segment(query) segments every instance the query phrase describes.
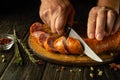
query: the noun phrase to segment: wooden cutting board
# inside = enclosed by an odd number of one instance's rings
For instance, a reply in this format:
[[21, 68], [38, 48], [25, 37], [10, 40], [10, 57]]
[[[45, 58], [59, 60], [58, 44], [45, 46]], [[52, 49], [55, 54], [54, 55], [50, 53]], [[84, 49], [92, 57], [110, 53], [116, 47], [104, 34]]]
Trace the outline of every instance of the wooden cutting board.
[[30, 47], [34, 52], [34, 53], [42, 59], [52, 63], [66, 65], [79, 65], [83, 66], [90, 65], [98, 65], [112, 62], [118, 54], [116, 53], [114, 54], [113, 52], [109, 52], [109, 55], [108, 53], [106, 54], [107, 53], [97, 55], [102, 59], [103, 59], [104, 62], [100, 63], [101, 62], [97, 62], [91, 59], [85, 55], [84, 54], [82, 55], [68, 55], [57, 53], [55, 53], [47, 51], [42, 47], [38, 44], [37, 43], [34, 39], [34, 37], [30, 36], [29, 37], [28, 42]]

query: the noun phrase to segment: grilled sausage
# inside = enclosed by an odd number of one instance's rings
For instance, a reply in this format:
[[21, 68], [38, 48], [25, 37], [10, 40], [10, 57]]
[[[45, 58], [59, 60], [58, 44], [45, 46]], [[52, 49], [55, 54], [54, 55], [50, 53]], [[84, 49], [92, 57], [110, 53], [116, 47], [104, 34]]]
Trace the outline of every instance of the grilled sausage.
[[36, 22], [32, 24], [30, 28], [30, 34], [32, 34], [34, 32], [39, 31], [43, 31], [44, 30], [43, 26], [44, 25], [38, 22]]
[[49, 34], [42, 31], [38, 31], [34, 32], [30, 35], [34, 37], [36, 42], [41, 46], [43, 47], [43, 44], [46, 39], [46, 38], [50, 36]]
[[63, 54], [68, 54], [68, 53], [66, 45], [66, 39], [63, 35], [62, 37], [60, 37], [54, 41], [54, 46], [56, 49], [58, 51]]
[[79, 54], [83, 53], [83, 50], [82, 45], [81, 45], [79, 40], [71, 37], [68, 37], [66, 41], [67, 50], [68, 50], [70, 54]]
[[[65, 36], [61, 36], [61, 38], [59, 35], [53, 34], [52, 33], [50, 29], [51, 28], [49, 28], [45, 25], [38, 22], [35, 22], [35, 24], [34, 22], [30, 28], [30, 34], [35, 37], [36, 41], [47, 50], [50, 51], [56, 51], [56, 49], [59, 53], [68, 54], [78, 54], [83, 53], [83, 48], [79, 41], [76, 39], [70, 37], [66, 38]], [[86, 38], [84, 39], [87, 44], [91, 47], [94, 52], [95, 50], [95, 53], [100, 54], [110, 49], [114, 49], [120, 45], [120, 29], [113, 35], [109, 35], [111, 36], [106, 37], [101, 41], [99, 41], [95, 39], [90, 39]]]
[[90, 39], [86, 38], [85, 41], [92, 49], [95, 53], [99, 54], [108, 50], [113, 49], [114, 49], [120, 45], [120, 29], [113, 35], [109, 35], [111, 36], [106, 37], [101, 41], [99, 41], [95, 39]]
[[56, 52], [57, 52], [56, 48], [54, 48], [54, 44], [55, 38], [56, 37], [51, 36], [47, 37], [44, 43], [44, 47], [47, 51]]

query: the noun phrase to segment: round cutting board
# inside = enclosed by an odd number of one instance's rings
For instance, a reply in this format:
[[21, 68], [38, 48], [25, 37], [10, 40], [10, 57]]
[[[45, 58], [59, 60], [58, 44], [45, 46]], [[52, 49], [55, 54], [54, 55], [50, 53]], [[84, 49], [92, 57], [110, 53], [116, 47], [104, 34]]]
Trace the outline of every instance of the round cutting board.
[[112, 52], [108, 53], [110, 54], [104, 54], [106, 53], [98, 55], [102, 60], [103, 58], [103, 62], [97, 62], [91, 59], [85, 55], [69, 55], [57, 53], [55, 53], [47, 51], [42, 47], [38, 44], [37, 43], [34, 38], [35, 37], [29, 36], [28, 42], [30, 47], [34, 52], [36, 55], [42, 59], [51, 63], [59, 64], [66, 65], [79, 65], [83, 66], [90, 65], [98, 65], [107, 63], [112, 62], [117, 55], [118, 54], [112, 54]]

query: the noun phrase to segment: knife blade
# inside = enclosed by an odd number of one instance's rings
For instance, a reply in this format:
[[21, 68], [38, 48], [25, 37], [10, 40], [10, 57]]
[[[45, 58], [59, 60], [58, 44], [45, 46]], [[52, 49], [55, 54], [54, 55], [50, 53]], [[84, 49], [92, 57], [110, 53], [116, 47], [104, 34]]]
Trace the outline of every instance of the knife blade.
[[78, 35], [76, 31], [69, 26], [67, 25], [65, 28], [66, 31], [67, 29], [67, 34], [70, 34], [68, 36], [78, 39], [81, 43], [84, 48], [84, 54], [85, 54], [90, 58], [93, 60], [97, 61], [98, 62], [103, 62], [103, 60], [97, 55], [96, 54], [87, 44], [80, 36], [81, 35]]

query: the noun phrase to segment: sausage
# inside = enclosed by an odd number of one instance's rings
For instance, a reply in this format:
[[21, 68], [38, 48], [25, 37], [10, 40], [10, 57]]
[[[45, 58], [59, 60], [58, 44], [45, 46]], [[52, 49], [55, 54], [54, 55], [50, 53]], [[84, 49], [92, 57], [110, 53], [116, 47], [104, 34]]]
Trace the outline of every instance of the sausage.
[[[52, 33], [49, 27], [48, 27], [44, 24], [38, 23], [40, 22], [35, 22], [35, 24], [34, 22], [30, 28], [30, 34], [35, 37], [36, 41], [47, 50], [49, 51], [53, 51], [53, 52], [57, 50], [59, 53], [66, 54], [79, 54], [83, 53], [83, 49], [84, 50], [82, 46], [78, 40], [70, 37], [66, 38], [64, 35], [62, 36], [55, 34]], [[120, 45], [120, 29], [113, 35], [109, 35], [111, 36], [106, 37], [101, 41], [99, 41], [95, 39], [84, 38], [85, 41], [91, 48], [96, 54], [100, 54], [110, 49], [114, 49]]]
[[32, 34], [34, 32], [39, 31], [43, 31], [44, 30], [43, 26], [44, 25], [38, 22], [36, 22], [32, 24], [30, 28], [30, 34]]
[[54, 44], [55, 38], [56, 37], [50, 36], [49, 37], [48, 36], [44, 42], [44, 47], [47, 51], [56, 52], [57, 52], [56, 48], [54, 48]]
[[42, 32], [41, 33], [39, 36], [39, 41], [41, 46], [44, 47], [44, 43], [46, 39], [50, 36], [48, 33]]
[[36, 42], [41, 46], [44, 47], [43, 44], [46, 39], [46, 38], [50, 36], [49, 34], [42, 31], [38, 31], [34, 32], [30, 35], [34, 37]]
[[79, 40], [71, 37], [68, 37], [66, 41], [67, 50], [68, 50], [70, 54], [79, 54], [83, 53], [83, 48]]
[[99, 54], [108, 50], [114, 49], [118, 47], [120, 44], [120, 29], [113, 35], [111, 35], [106, 37], [101, 41], [99, 41], [95, 39], [87, 39], [89, 38], [84, 39], [86, 43], [90, 46], [95, 53]]
[[65, 36], [62, 36], [58, 38], [54, 41], [54, 46], [60, 53], [65, 54], [79, 54], [83, 53], [83, 49], [81, 45], [79, 40], [75, 39], [76, 38], [68, 37], [67, 40]]
[[65, 36], [61, 36], [63, 37], [60, 37], [54, 41], [54, 46], [58, 52], [62, 53], [63, 54], [68, 54], [67, 48], [66, 45], [66, 40]]

